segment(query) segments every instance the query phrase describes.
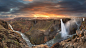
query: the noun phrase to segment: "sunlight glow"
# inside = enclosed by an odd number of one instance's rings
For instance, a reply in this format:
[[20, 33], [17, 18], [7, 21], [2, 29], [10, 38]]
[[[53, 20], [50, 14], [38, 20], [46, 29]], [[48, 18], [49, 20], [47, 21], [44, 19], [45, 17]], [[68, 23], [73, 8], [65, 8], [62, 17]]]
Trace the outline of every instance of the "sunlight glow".
[[48, 17], [46, 18], [53, 17], [66, 17], [64, 16], [59, 15], [49, 14], [34, 14], [34, 17]]

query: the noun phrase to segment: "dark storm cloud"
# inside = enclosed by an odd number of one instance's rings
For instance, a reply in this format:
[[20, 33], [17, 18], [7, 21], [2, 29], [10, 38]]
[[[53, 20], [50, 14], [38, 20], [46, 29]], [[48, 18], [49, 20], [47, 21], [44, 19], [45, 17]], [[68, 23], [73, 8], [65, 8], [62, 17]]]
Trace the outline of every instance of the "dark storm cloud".
[[19, 0], [0, 0], [0, 12], [5, 12], [10, 11], [11, 8], [20, 7], [25, 4], [21, 3], [23, 2], [19, 2]]
[[10, 10], [7, 6], [0, 6], [0, 12], [6, 11], [4, 12], [6, 12]]
[[[84, 12], [85, 12], [86, 8], [85, 4], [82, 2], [80, 4], [80, 1], [75, 0], [77, 1], [71, 0], [69, 1], [66, 0], [62, 1], [56, 3], [52, 3], [38, 2], [34, 2], [25, 6], [23, 6], [25, 7], [20, 10], [27, 11], [42, 11], [43, 9], [47, 11], [52, 11], [53, 10], [57, 11], [70, 12], [81, 12], [79, 11]], [[48, 10], [45, 9], [48, 8]], [[85, 0], [83, 0], [83, 1], [84, 1]], [[55, 7], [56, 6], [58, 7]]]
[[71, 14], [77, 16], [81, 16], [79, 15], [85, 16], [86, 12], [86, 1], [84, 0], [7, 0], [9, 1], [5, 0], [0, 0], [0, 12], [11, 12], [8, 14], [19, 15], [24, 15], [24, 14], [28, 15], [26, 14], [31, 15], [36, 13], [39, 14], [47, 13], [50, 14], [56, 14], [59, 15], [57, 14], [64, 15], [70, 15]]

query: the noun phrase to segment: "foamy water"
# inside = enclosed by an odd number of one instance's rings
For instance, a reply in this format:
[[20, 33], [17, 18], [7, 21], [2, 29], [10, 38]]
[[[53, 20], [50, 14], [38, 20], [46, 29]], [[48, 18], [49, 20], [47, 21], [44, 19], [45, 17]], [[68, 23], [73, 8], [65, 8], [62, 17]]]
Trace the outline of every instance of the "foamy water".
[[31, 44], [30, 41], [27, 36], [26, 36], [21, 32], [13, 30], [12, 26], [9, 24], [10, 28], [15, 32], [19, 33], [26, 42], [29, 47], [35, 46]]

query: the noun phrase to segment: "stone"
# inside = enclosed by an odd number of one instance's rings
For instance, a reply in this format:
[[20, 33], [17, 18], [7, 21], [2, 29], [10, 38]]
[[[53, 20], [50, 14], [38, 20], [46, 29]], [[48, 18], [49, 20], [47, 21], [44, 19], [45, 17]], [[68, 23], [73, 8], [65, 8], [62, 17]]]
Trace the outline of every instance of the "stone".
[[85, 38], [83, 37], [81, 37], [80, 40], [80, 42], [84, 43], [85, 42]]
[[50, 48], [46, 45], [40, 44], [42, 45], [33, 46], [32, 48]]
[[84, 36], [84, 31], [78, 31], [80, 30], [76, 31], [77, 36], [81, 37]]
[[81, 31], [77, 30], [76, 33], [79, 37]]
[[71, 41], [70, 37], [69, 39], [65, 40], [67, 42]]
[[71, 41], [76, 42], [77, 42], [77, 38], [76, 38]]
[[76, 38], [77, 35], [73, 35], [72, 39]]
[[86, 34], [86, 29], [84, 32], [84, 37]]
[[77, 38], [77, 42], [81, 41], [80, 40], [80, 38]]
[[62, 48], [62, 47], [59, 43], [55, 43], [51, 48]]

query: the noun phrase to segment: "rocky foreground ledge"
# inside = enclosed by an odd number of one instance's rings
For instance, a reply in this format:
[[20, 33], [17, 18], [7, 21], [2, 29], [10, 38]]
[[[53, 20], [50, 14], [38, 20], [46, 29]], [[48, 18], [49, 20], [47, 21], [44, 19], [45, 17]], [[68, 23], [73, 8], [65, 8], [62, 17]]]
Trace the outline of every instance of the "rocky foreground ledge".
[[54, 44], [51, 48], [86, 48], [86, 30], [84, 29], [80, 30], [82, 31], [76, 31], [76, 35], [75, 35], [72, 37], [66, 40], [62, 41], [59, 43]]

